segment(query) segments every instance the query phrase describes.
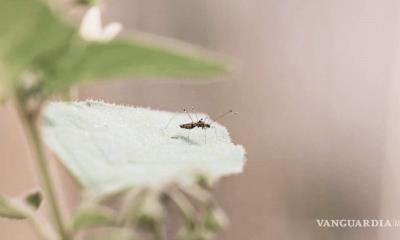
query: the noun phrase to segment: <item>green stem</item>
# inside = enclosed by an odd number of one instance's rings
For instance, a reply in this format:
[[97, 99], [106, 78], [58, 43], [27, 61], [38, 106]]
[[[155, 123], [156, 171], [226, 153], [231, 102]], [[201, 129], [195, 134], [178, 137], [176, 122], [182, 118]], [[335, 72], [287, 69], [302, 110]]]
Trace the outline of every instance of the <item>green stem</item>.
[[19, 114], [30, 146], [33, 153], [36, 167], [40, 180], [41, 185], [49, 204], [51, 217], [54, 224], [59, 234], [60, 239], [64, 240], [68, 240], [70, 239], [64, 225], [60, 207], [54, 190], [53, 182], [50, 175], [49, 163], [48, 162], [45, 155], [43, 144], [40, 137], [37, 126], [37, 122], [39, 111], [34, 112], [33, 114], [25, 109], [23, 103], [17, 99], [16, 101], [17, 109]]
[[22, 216], [21, 219], [25, 218], [27, 220], [31, 223], [32, 226], [34, 231], [36, 232], [40, 239], [45, 240], [54, 240], [56, 235], [54, 231], [45, 220], [40, 217], [32, 208], [32, 207], [27, 205], [24, 201], [11, 199], [3, 199], [3, 204], [6, 204], [7, 208], [9, 208], [18, 213]]

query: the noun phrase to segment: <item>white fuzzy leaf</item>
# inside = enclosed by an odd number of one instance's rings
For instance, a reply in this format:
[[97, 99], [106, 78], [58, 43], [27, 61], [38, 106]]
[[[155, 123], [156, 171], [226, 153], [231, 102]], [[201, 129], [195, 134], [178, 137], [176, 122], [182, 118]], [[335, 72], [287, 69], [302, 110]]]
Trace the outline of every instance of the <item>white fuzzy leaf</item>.
[[[47, 143], [59, 159], [87, 190], [98, 193], [107, 193], [135, 186], [158, 187], [170, 182], [186, 185], [191, 185], [199, 174], [207, 175], [213, 181], [224, 175], [241, 172], [244, 164], [244, 150], [242, 146], [232, 144], [227, 131], [224, 127], [216, 123], [212, 123], [212, 127], [206, 131], [199, 129], [188, 130], [180, 128], [179, 124], [191, 122], [187, 114], [157, 111], [149, 109], [114, 105], [101, 102], [88, 101], [69, 103], [51, 103], [45, 109], [43, 116], [43, 135]], [[199, 118], [205, 118], [205, 114], [197, 114]]]

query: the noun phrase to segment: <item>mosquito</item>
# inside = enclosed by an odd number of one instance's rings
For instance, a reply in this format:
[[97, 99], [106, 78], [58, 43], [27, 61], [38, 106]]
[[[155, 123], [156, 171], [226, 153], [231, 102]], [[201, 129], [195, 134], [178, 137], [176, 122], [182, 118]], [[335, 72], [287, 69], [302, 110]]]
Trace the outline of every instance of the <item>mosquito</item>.
[[[191, 129], [197, 128], [195, 127], [200, 128], [204, 130], [211, 127], [211, 123], [206, 123], [206, 119], [203, 120], [202, 118], [196, 121], [193, 120], [193, 119], [188, 112], [184, 108], [184, 112], [187, 113], [191, 121], [191, 122], [179, 125], [180, 128], [192, 130]], [[222, 114], [215, 119], [214, 118], [214, 123], [215, 121], [220, 119], [228, 114], [233, 113], [233, 110], [229, 110], [229, 111]]]
[[[198, 118], [196, 114], [196, 119], [195, 121], [186, 109], [183, 109], [183, 110], [188, 116], [191, 122], [182, 124], [179, 125], [180, 128], [189, 130], [187, 138], [189, 139], [189, 135], [190, 131], [191, 130], [195, 128], [199, 128], [203, 130], [204, 130], [205, 136], [205, 144], [206, 142], [207, 137], [206, 132], [206, 130], [212, 127], [212, 123], [217, 121], [221, 119], [227, 115], [232, 113], [235, 114], [237, 113], [232, 111], [234, 110], [230, 110], [220, 115], [213, 120], [209, 122], [207, 122], [208, 117], [204, 119], [203, 118], [199, 119]], [[216, 136], [217, 136], [216, 129], [214, 128]], [[192, 112], [194, 108], [192, 106]]]

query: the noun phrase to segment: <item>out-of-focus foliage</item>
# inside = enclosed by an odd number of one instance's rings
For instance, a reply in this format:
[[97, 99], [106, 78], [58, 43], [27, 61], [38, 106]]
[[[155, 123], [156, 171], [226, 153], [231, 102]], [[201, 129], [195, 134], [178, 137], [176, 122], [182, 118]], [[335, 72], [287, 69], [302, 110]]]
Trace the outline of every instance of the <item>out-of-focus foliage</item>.
[[22, 198], [8, 198], [0, 195], [0, 217], [15, 219], [23, 219], [31, 217], [33, 211], [38, 209], [40, 205], [42, 197], [40, 192], [34, 192]]
[[43, 200], [43, 196], [41, 192], [39, 191], [35, 191], [33, 192], [28, 194], [25, 198], [25, 202], [32, 207], [32, 208], [37, 209], [39, 208]]
[[22, 219], [26, 217], [23, 211], [16, 207], [15, 202], [14, 204], [13, 200], [5, 198], [0, 196], [0, 217], [10, 218], [15, 219]]
[[[93, 193], [96, 199], [103, 199], [118, 192], [129, 191], [138, 187], [141, 198], [129, 198], [125, 207], [110, 210], [96, 201], [90, 202], [89, 207], [82, 204], [65, 226], [51, 185], [45, 157], [37, 153], [39, 174], [42, 174], [48, 202], [58, 233], [62, 239], [69, 239], [82, 230], [93, 227], [105, 227], [113, 229], [110, 236], [103, 235], [101, 239], [114, 240], [134, 239], [136, 228], [152, 233], [155, 239], [161, 239], [163, 221], [167, 215], [165, 208], [168, 197], [168, 188], [179, 188], [184, 204], [178, 204], [185, 220], [191, 223], [184, 227], [186, 239], [205, 239], [224, 226], [222, 215], [210, 210], [206, 215], [196, 212], [183, 192], [184, 187], [196, 186], [207, 189], [214, 180], [226, 175], [241, 172], [245, 161], [243, 147], [233, 144], [226, 129], [214, 122], [215, 135], [210, 134], [206, 139], [203, 131], [193, 131], [190, 139], [179, 125], [187, 122], [186, 115], [120, 106], [98, 102], [68, 103], [53, 104], [43, 112], [42, 105], [52, 93], [60, 93], [81, 82], [108, 79], [127, 76], [188, 77], [207, 76], [225, 71], [225, 65], [191, 49], [143, 40], [113, 40], [101, 41], [85, 38], [76, 27], [69, 23], [44, 0], [0, 0], [0, 102], [12, 96], [30, 136], [33, 149], [38, 153], [43, 150], [36, 132], [38, 116], [44, 112], [43, 135], [51, 148], [89, 194]], [[42, 193], [35, 191], [21, 198], [7, 198], [0, 196], [0, 217], [29, 220], [44, 239], [53, 239], [56, 231], [42, 222], [35, 213], [43, 201]], [[91, 5], [95, 0], [76, 0], [78, 4]], [[167, 122], [173, 123], [168, 129], [164, 128]], [[208, 200], [198, 205], [209, 206]], [[207, 115], [199, 114], [204, 120]]]
[[99, 1], [97, 0], [76, 0], [76, 3], [83, 5], [94, 5]]
[[138, 240], [141, 238], [138, 238], [130, 231], [126, 229], [114, 229], [106, 232], [102, 232], [96, 236], [89, 239], [90, 240]]
[[[131, 217], [135, 220], [140, 227], [151, 230], [155, 230], [160, 222], [161, 222], [163, 218], [165, 213], [158, 194], [156, 193], [147, 193], [143, 197], [139, 199], [138, 203], [136, 205], [136, 209], [131, 213]], [[128, 219], [128, 221], [132, 219]]]
[[172, 49], [160, 44], [150, 44], [142, 41], [118, 40], [105, 43], [86, 41], [80, 38], [77, 28], [64, 21], [60, 15], [51, 9], [43, 0], [0, 0], [0, 69], [2, 89], [6, 86], [19, 87], [22, 73], [31, 72], [37, 76], [38, 80], [30, 91], [51, 93], [64, 90], [83, 80], [95, 80], [126, 76], [168, 76], [177, 77], [215, 74], [224, 71], [224, 65], [209, 58], [193, 52], [180, 49]]
[[95, 207], [87, 207], [79, 209], [75, 212], [75, 213], [72, 218], [72, 224], [71, 224], [74, 231], [77, 231], [83, 228], [86, 228], [98, 226], [106, 226], [112, 224], [114, 221], [114, 215], [111, 210], [105, 208]]
[[65, 45], [72, 36], [74, 32], [73, 28], [66, 24], [45, 5], [42, 1], [36, 0], [0, 0], [0, 74], [2, 75], [0, 84], [9, 88], [9, 85], [16, 85], [15, 81], [22, 72], [33, 67], [34, 63], [39, 57]]
[[[82, 50], [77, 52], [71, 51], [64, 55], [52, 64], [46, 61], [42, 65], [46, 71], [47, 81], [44, 87], [46, 91], [62, 90], [71, 85], [82, 80], [100, 80], [132, 75], [137, 76], [150, 76], [183, 77], [187, 76], [196, 77], [219, 73], [224, 71], [224, 65], [209, 59], [195, 55], [186, 54], [178, 50], [173, 50], [157, 45], [150, 44], [138, 41], [127, 41], [115, 40], [107, 43], [97, 42], [92, 42], [77, 46], [74, 48]], [[52, 62], [51, 58], [46, 59]]]

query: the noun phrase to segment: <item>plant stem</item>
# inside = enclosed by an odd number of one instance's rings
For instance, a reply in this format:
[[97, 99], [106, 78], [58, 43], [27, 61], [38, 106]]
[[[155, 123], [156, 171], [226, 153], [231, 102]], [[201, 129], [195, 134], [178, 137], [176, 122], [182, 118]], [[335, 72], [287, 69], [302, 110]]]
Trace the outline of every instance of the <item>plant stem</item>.
[[40, 110], [38, 110], [32, 113], [28, 111], [24, 108], [24, 104], [20, 101], [16, 100], [16, 106], [26, 134], [29, 144], [34, 155], [35, 164], [42, 188], [47, 199], [49, 204], [51, 217], [54, 224], [59, 234], [60, 240], [68, 240], [70, 239], [64, 225], [60, 207], [54, 190], [53, 182], [51, 178], [48, 160], [46, 158], [44, 150], [43, 144], [40, 137], [37, 126], [37, 122]]
[[26, 202], [22, 200], [18, 199], [2, 199], [3, 204], [6, 204], [7, 208], [9, 208], [16, 212], [20, 215], [21, 219], [25, 219], [30, 222], [32, 226], [34, 231], [36, 232], [40, 239], [45, 240], [54, 240], [56, 235], [55, 234], [54, 229], [50, 227], [48, 223], [37, 214], [36, 213], [31, 206], [28, 206]]

